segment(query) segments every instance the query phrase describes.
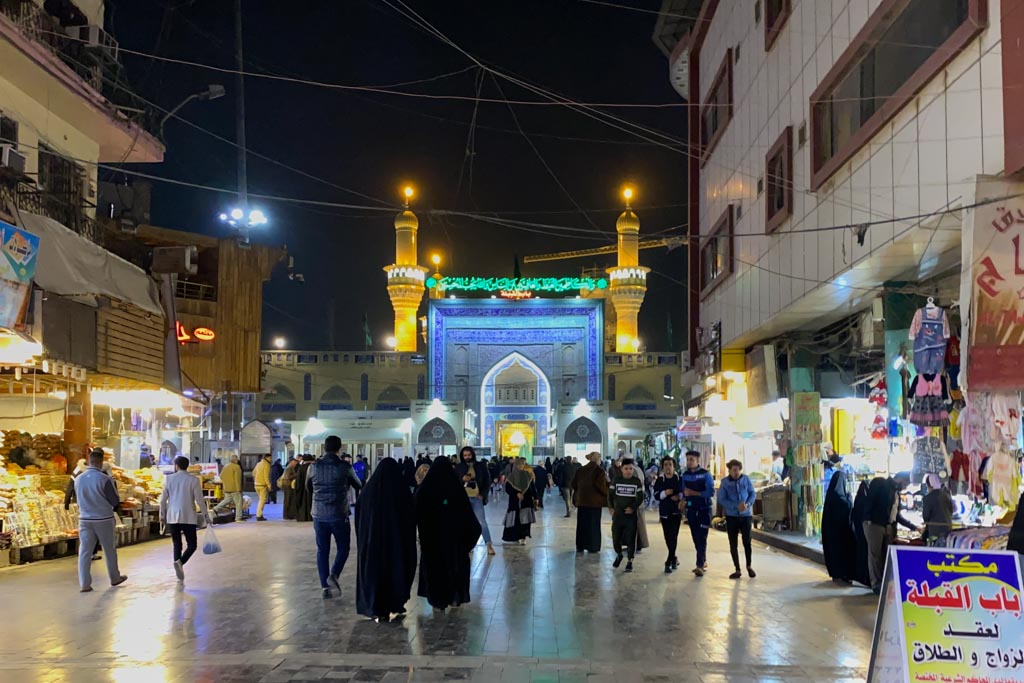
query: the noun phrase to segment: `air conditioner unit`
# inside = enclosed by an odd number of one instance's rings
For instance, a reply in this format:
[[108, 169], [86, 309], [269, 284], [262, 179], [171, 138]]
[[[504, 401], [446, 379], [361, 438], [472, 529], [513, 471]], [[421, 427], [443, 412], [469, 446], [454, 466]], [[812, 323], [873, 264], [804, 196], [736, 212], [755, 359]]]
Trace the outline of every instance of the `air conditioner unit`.
[[198, 250], [196, 246], [187, 246], [183, 247], [158, 247], [153, 249], [153, 258], [150, 272], [156, 273], [190, 275], [195, 275], [198, 271]]
[[72, 38], [80, 42], [90, 52], [99, 53], [111, 60], [117, 61], [118, 51], [118, 44], [114, 38], [97, 25], [66, 26], [66, 33]]
[[13, 144], [0, 144], [0, 166], [11, 170], [19, 174], [24, 174], [26, 167], [26, 156], [17, 151]]

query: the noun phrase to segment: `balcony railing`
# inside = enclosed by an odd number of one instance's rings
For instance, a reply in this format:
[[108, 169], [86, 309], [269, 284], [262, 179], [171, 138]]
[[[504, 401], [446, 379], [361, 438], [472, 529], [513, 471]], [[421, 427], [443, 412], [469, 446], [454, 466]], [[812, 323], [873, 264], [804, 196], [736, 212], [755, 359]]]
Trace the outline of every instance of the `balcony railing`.
[[85, 212], [86, 207], [74, 203], [70, 198], [40, 190], [36, 186], [23, 182], [1, 182], [0, 187], [0, 210], [12, 217], [20, 224], [18, 217], [20, 212], [27, 212], [46, 216], [57, 221], [73, 231], [92, 241], [96, 241], [97, 231], [96, 221]]
[[151, 132], [158, 131], [158, 118], [154, 110], [130, 90], [124, 78], [122, 66], [118, 60], [116, 43], [111, 39], [105, 45], [91, 45], [68, 35], [67, 30], [56, 17], [49, 14], [32, 0], [0, 0], [0, 13], [9, 18], [28, 38], [46, 47], [107, 100], [123, 116]]
[[191, 281], [178, 280], [176, 284], [175, 298], [202, 301], [217, 302], [217, 290], [215, 286], [201, 283], [189, 282]]

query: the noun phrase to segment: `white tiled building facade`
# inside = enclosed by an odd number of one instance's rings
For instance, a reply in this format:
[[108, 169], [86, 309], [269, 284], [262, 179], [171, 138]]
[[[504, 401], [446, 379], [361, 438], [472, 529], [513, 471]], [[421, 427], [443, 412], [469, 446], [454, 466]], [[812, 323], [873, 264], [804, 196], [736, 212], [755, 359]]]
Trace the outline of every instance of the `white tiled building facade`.
[[[820, 327], [868, 306], [875, 288], [890, 280], [918, 281], [955, 268], [959, 260], [961, 212], [935, 213], [970, 203], [978, 175], [1018, 170], [1020, 139], [1008, 142], [1004, 119], [1004, 96], [1019, 99], [1020, 48], [1003, 51], [1004, 34], [1020, 36], [1024, 3], [1011, 0], [666, 0], [658, 29], [665, 28], [665, 15], [674, 16], [676, 36], [666, 39], [673, 84], [689, 103], [691, 238], [699, 232], [701, 248], [691, 247], [691, 324], [706, 326], [720, 322], [723, 347], [741, 348], [794, 329]], [[869, 223], [860, 245], [854, 226]]]

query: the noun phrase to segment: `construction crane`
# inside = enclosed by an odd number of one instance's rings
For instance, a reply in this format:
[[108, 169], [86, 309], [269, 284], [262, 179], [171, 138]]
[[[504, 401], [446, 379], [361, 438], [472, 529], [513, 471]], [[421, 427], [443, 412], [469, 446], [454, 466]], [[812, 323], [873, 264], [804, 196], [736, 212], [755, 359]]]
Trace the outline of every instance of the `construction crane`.
[[[522, 262], [529, 263], [572, 259], [607, 254], [615, 254], [618, 246], [613, 244], [608, 246], [577, 250], [525, 256]], [[638, 249], [648, 249], [666, 247], [670, 250], [689, 244], [689, 237], [667, 237], [642, 241], [638, 245]]]

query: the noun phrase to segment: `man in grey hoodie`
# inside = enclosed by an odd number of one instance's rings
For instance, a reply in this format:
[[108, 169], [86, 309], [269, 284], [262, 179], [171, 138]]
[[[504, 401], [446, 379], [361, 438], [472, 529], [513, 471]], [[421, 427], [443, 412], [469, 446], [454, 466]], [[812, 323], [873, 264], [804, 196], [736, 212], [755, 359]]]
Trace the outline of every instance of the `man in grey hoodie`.
[[95, 449], [89, 454], [89, 468], [74, 480], [75, 495], [79, 508], [79, 569], [80, 591], [84, 593], [92, 591], [91, 563], [93, 551], [98, 541], [103, 550], [111, 585], [116, 586], [126, 581], [128, 577], [120, 573], [116, 551], [114, 510], [120, 502], [113, 479], [103, 472], [103, 450]]

